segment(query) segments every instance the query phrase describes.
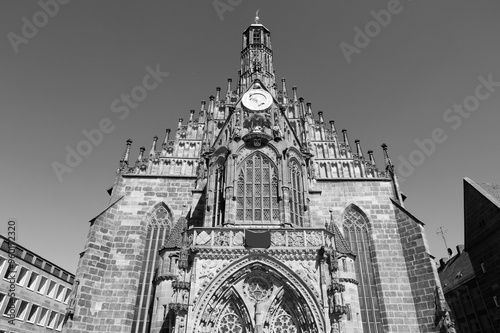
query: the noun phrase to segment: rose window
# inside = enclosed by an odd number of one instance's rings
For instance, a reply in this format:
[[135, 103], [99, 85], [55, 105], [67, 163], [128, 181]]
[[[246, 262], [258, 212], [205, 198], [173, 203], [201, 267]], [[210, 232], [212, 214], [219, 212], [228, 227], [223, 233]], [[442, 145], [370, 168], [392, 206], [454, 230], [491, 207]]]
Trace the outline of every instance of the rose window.
[[263, 278], [259, 276], [253, 276], [248, 279], [246, 283], [246, 294], [252, 301], [256, 302], [260, 302], [266, 299], [271, 296], [272, 290], [272, 286], [270, 282]]

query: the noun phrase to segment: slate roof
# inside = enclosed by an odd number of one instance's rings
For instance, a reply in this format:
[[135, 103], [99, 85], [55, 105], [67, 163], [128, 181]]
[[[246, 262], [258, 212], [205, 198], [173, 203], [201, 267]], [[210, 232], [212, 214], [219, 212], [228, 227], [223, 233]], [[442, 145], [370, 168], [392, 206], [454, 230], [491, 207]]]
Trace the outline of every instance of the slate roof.
[[449, 259], [443, 267], [439, 267], [438, 271], [441, 282], [442, 287], [445, 294], [453, 290], [464, 283], [474, 278], [475, 274], [468, 254], [466, 251], [462, 251], [462, 252], [456, 255]]

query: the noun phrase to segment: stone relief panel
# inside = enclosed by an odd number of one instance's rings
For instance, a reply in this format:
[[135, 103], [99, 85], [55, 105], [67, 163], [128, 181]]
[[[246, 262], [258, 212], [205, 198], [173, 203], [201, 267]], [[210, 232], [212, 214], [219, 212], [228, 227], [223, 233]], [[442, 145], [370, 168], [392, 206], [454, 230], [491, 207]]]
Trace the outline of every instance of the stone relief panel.
[[[219, 304], [229, 298], [231, 294], [237, 293], [242, 302], [240, 307], [246, 309], [250, 317], [252, 328], [250, 332], [274, 332], [272, 327], [285, 327], [292, 322], [297, 325], [299, 316], [302, 329], [298, 326], [293, 326], [297, 328], [297, 332], [323, 332], [325, 327], [322, 311], [318, 305], [322, 304], [319, 293], [319, 273], [315, 266], [314, 259], [307, 262], [295, 260], [278, 263], [273, 259], [264, 255], [252, 255], [232, 263], [227, 269], [222, 268], [230, 262], [222, 260], [205, 260], [198, 264], [197, 285], [201, 284], [192, 311], [194, 324], [197, 328], [203, 326], [205, 330], [216, 329], [213, 322], [214, 315], [210, 314], [210, 319], [205, 315], [208, 311], [213, 312], [215, 308], [225, 308]], [[271, 309], [273, 303], [277, 308], [285, 303], [300, 304], [296, 309], [293, 316], [284, 309], [285, 312], [276, 312], [276, 308]], [[286, 301], [274, 301], [284, 287], [288, 290], [281, 296], [287, 298]], [[270, 310], [273, 310], [275, 314], [272, 318], [268, 316]], [[303, 281], [307, 281], [308, 289], [303, 285]], [[297, 274], [301, 281], [297, 279]]]

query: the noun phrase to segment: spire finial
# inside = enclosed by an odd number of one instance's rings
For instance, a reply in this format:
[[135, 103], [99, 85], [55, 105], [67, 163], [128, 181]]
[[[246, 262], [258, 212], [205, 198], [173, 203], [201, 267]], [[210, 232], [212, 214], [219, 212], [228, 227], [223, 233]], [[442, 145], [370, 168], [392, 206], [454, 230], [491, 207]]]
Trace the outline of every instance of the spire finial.
[[373, 153], [373, 150], [369, 150], [368, 152], [370, 163], [373, 165], [371, 166], [376, 166], [376, 164]]
[[394, 167], [391, 160], [389, 156], [388, 150], [388, 146], [384, 143], [380, 146], [383, 148], [384, 154], [384, 161], [386, 165], [386, 169], [390, 169], [393, 170], [394, 168]]
[[121, 161], [121, 164], [127, 164], [128, 166], [128, 162], [130, 153], [130, 147], [132, 143], [132, 141], [131, 139], [127, 139], [126, 142], [126, 148], [123, 157]]
[[360, 141], [361, 140], [357, 139], [355, 140], [356, 150], [356, 151], [359, 157], [363, 159], [364, 159], [364, 156], [361, 148]]
[[150, 153], [150, 157], [154, 157], [156, 153], [156, 146], [158, 138], [159, 137], [155, 135], [153, 139], [152, 147], [151, 148]]
[[257, 10], [255, 16], [256, 14], [255, 19], [255, 24], [259, 24], [260, 17], [259, 19], [258, 14], [258, 13], [260, 9]]

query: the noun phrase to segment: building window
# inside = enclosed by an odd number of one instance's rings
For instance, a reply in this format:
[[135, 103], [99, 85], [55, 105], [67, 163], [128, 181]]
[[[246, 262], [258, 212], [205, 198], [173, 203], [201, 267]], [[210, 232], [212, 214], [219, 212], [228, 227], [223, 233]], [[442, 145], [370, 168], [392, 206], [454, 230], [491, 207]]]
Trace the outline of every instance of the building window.
[[36, 322], [35, 321], [40, 307], [38, 305], [32, 304], [30, 311], [28, 315], [27, 322], [32, 323]]
[[38, 293], [43, 294], [45, 293], [45, 291], [47, 284], [47, 278], [42, 276], [40, 279], [40, 282], [38, 286], [37, 291]]
[[148, 223], [144, 257], [138, 288], [138, 294], [136, 300], [134, 318], [132, 326], [132, 332], [140, 332], [149, 331], [150, 315], [152, 312], [150, 309], [154, 295], [154, 287], [152, 281], [154, 277], [156, 261], [159, 251], [165, 243], [169, 235], [172, 226], [171, 215], [166, 206], [160, 204], [153, 212], [150, 217]]
[[34, 289], [36, 285], [37, 279], [38, 281], [39, 274], [35, 272], [32, 272], [29, 279], [27, 286], [28, 289], [33, 290], [35, 290]]
[[55, 292], [55, 290], [56, 282], [52, 281], [50, 281], [47, 291], [47, 297], [52, 298], [54, 296]]
[[68, 288], [67, 287], [65, 295], [63, 299], [63, 303], [66, 304], [68, 303], [68, 300], [71, 293], [71, 290]]
[[259, 44], [261, 43], [260, 32], [259, 30], [253, 30], [253, 44]]
[[303, 226], [303, 209], [304, 205], [303, 194], [303, 188], [301, 168], [297, 160], [292, 160], [289, 165], [290, 173], [290, 180], [291, 184], [290, 193], [290, 198], [289, 205], [290, 203], [291, 222], [296, 225]]
[[62, 329], [63, 324], [64, 316], [63, 314], [59, 314], [58, 316], [57, 323], [55, 328], [57, 331], [61, 331]]
[[56, 293], [56, 297], [55, 297], [57, 301], [62, 301], [62, 298], [64, 294], [64, 289], [66, 288], [62, 285], [59, 285], [59, 286]]
[[19, 258], [21, 259], [23, 254], [23, 250], [20, 248], [16, 247], [15, 250], [15, 251], [14, 255]]
[[279, 222], [278, 189], [278, 175], [276, 167], [268, 157], [259, 152], [252, 155], [243, 162], [240, 168], [238, 175], [236, 199], [237, 199], [237, 211], [236, 218], [239, 222], [246, 223], [260, 223]]
[[23, 300], [21, 303], [17, 312], [16, 319], [23, 321], [25, 316], [27, 312], [29, 303], [28, 302]]
[[31, 264], [33, 261], [34, 255], [32, 253], [26, 252], [25, 257], [24, 255], [24, 260], [29, 263]]
[[371, 243], [368, 232], [368, 222], [365, 216], [356, 207], [352, 206], [346, 210], [344, 217], [344, 234], [346, 239], [349, 243], [352, 250], [357, 256], [355, 263], [355, 269], [357, 278], [359, 282], [358, 287], [362, 322], [364, 332], [368, 332], [379, 333], [383, 332], [380, 314], [380, 310], [373, 266], [373, 259], [370, 251]]
[[21, 267], [20, 271], [17, 278], [16, 283], [21, 286], [25, 286], [24, 285], [27, 279], [29, 270], [27, 268], [23, 267]]
[[5, 259], [6, 258], [0, 257], [0, 258], [0, 273], [3, 269], [4, 264], [8, 261]]
[[46, 272], [51, 273], [52, 273], [52, 268], [54, 267], [50, 264], [46, 262], [44, 268], [43, 268]]
[[37, 322], [37, 324], [41, 326], [45, 326], [46, 321], [48, 316], [48, 311], [50, 311], [46, 308], [42, 308], [41, 311], [40, 316]]
[[244, 333], [244, 326], [242, 321], [242, 317], [237, 308], [232, 302], [226, 308], [224, 312], [221, 316], [218, 323], [218, 328], [217, 332], [220, 333], [230, 332], [237, 333]]
[[11, 310], [12, 309], [16, 309], [17, 304], [18, 300], [13, 297], [9, 297], [9, 300], [6, 307], [5, 307], [3, 315], [6, 316], [10, 316], [14, 314], [16, 312]]
[[15, 278], [17, 271], [18, 264], [13, 262], [12, 264], [9, 264], [8, 263], [6, 272], [4, 276], [4, 279], [10, 279]]
[[33, 264], [37, 267], [42, 268], [43, 261], [41, 260], [43, 259], [37, 258], [35, 260], [35, 264]]
[[2, 308], [4, 300], [6, 299], [6, 295], [2, 293], [0, 293], [0, 309]]
[[53, 329], [55, 326], [56, 322], [57, 312], [53, 311], [51, 311], [50, 316], [48, 320], [47, 327]]

